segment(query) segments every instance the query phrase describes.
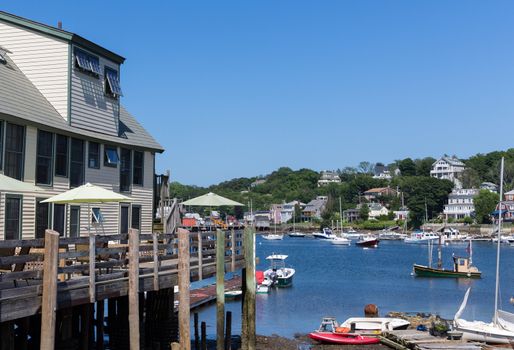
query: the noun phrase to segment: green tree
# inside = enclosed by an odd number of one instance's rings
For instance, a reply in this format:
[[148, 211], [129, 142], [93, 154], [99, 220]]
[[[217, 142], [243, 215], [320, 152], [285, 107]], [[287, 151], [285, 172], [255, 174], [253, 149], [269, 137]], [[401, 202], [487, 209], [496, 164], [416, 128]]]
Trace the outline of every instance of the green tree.
[[368, 220], [369, 216], [369, 208], [367, 204], [362, 204], [361, 209], [360, 207], [359, 213], [360, 219], [364, 221]]
[[398, 167], [402, 176], [415, 176], [416, 174], [416, 165], [412, 159], [411, 158], [407, 158], [400, 161], [399, 160]]
[[415, 162], [415, 172], [416, 176], [430, 176], [430, 172], [432, 168], [433, 163], [437, 160], [431, 157], [425, 157], [427, 158], [420, 159], [416, 159]]
[[490, 214], [495, 210], [496, 206], [499, 201], [499, 196], [497, 193], [491, 192], [487, 190], [482, 190], [474, 197], [475, 215], [476, 220], [478, 224], [486, 223], [490, 223]]

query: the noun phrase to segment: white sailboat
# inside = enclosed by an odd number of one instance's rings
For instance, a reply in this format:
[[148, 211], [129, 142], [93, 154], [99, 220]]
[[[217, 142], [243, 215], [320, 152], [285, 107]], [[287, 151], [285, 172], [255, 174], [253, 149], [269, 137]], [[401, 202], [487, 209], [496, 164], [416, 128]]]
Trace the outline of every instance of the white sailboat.
[[263, 235], [262, 238], [266, 240], [283, 240], [283, 234], [277, 234], [277, 229], [276, 218], [274, 221], [274, 233], [272, 234]]
[[471, 288], [468, 288], [463, 301], [459, 309], [455, 315], [453, 323], [454, 329], [463, 333], [463, 339], [467, 340], [506, 344], [514, 341], [514, 314], [504, 311], [498, 309], [499, 295], [500, 254], [502, 214], [503, 181], [504, 161], [503, 156], [501, 160], [500, 191], [499, 213], [498, 220], [498, 235], [497, 250], [496, 273], [495, 300], [493, 322], [487, 323], [480, 321], [468, 321], [460, 318], [465, 309]]
[[295, 222], [295, 207], [293, 210], [293, 231], [287, 235], [290, 237], [294, 237], [301, 238], [305, 237], [305, 234], [300, 232], [298, 232], [296, 231]]

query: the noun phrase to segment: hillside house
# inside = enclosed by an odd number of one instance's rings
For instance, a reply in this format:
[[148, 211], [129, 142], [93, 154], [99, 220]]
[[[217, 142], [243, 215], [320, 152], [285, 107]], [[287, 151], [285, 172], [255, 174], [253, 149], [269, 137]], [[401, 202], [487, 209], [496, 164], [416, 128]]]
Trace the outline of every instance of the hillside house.
[[319, 219], [320, 219], [322, 214], [325, 209], [328, 199], [327, 197], [323, 196], [318, 196], [317, 198], [309, 202], [302, 211], [302, 215], [304, 219], [310, 220], [314, 218]]
[[444, 179], [452, 181], [457, 189], [462, 188], [462, 184], [460, 180], [460, 175], [465, 169], [465, 165], [462, 161], [455, 157], [444, 156], [438, 160], [433, 163], [432, 168], [430, 172], [430, 176], [440, 179]]
[[383, 187], [379, 188], [372, 188], [368, 190], [363, 193], [364, 197], [369, 201], [377, 200], [381, 198], [381, 197], [390, 196], [395, 196], [397, 195], [397, 191], [389, 187]]
[[332, 183], [341, 183], [341, 180], [339, 176], [336, 172], [332, 171], [322, 171], [321, 174], [320, 178], [318, 181], [318, 187], [323, 187], [328, 185]]
[[[122, 65], [125, 59], [119, 55], [74, 33], [19, 17], [0, 11], [0, 174], [35, 187], [22, 192], [0, 193], [0, 239], [26, 239], [43, 237], [46, 228], [52, 228], [64, 236], [86, 235], [89, 221], [105, 234], [126, 233], [131, 226], [145, 232], [152, 232], [155, 154], [163, 152], [162, 147], [121, 104], [122, 90]], [[92, 204], [93, 216], [89, 217], [87, 205], [69, 205], [40, 203], [45, 199], [88, 182], [127, 195], [133, 199], [131, 203]]]
[[455, 189], [448, 195], [448, 203], [444, 207], [443, 213], [446, 218], [460, 219], [466, 217], [470, 217], [474, 215], [475, 209], [473, 201], [475, 196], [478, 194], [479, 190], [477, 189]]
[[379, 218], [381, 216], [386, 216], [389, 214], [389, 210], [384, 206], [379, 203], [369, 203], [368, 205], [369, 209], [369, 213], [368, 218], [371, 220], [375, 220]]

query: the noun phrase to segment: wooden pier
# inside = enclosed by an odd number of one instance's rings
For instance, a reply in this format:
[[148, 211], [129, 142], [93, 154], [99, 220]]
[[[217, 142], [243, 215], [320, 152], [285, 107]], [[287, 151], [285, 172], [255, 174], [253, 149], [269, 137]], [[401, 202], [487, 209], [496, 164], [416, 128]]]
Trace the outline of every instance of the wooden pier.
[[[174, 309], [174, 286], [178, 285], [179, 250], [177, 233], [156, 234], [141, 234], [136, 230], [131, 230], [129, 234], [67, 238], [60, 238], [56, 232], [48, 230], [44, 239], [0, 241], [0, 350], [44, 348], [53, 342], [56, 349], [104, 349], [104, 334], [109, 334], [109, 349], [129, 349], [129, 340], [139, 343], [137, 348], [169, 348], [169, 343], [178, 339], [178, 321]], [[188, 232], [189, 242], [189, 272], [190, 282], [216, 275], [216, 232]], [[244, 266], [243, 245], [243, 235], [241, 231], [225, 231], [225, 271], [233, 271]]]
[[[204, 305], [216, 301], [216, 284], [212, 284], [207, 286], [190, 291], [190, 306], [191, 310], [198, 308]], [[242, 278], [238, 276], [225, 281], [225, 290], [227, 291], [240, 290], [242, 286]]]
[[440, 350], [444, 349], [467, 350], [479, 350], [486, 349], [484, 344], [478, 343], [467, 342], [460, 340], [451, 340], [444, 338], [433, 336], [426, 332], [409, 329], [407, 330], [396, 330], [384, 332], [381, 338], [382, 343], [395, 349], [402, 350]]

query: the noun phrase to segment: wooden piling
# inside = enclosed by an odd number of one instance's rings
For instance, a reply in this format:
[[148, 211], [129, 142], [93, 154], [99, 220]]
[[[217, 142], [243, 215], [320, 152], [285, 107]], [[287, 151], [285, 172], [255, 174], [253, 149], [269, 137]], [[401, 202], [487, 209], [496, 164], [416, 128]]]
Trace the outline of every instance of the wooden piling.
[[105, 304], [105, 300], [101, 300], [97, 302], [96, 315], [96, 350], [103, 350], [104, 348], [104, 316]]
[[6, 322], [0, 323], [0, 349], [5, 350], [15, 350], [14, 331], [14, 322], [12, 321], [8, 321]]
[[199, 347], [200, 347], [199, 330], [198, 328], [199, 316], [197, 312], [195, 312], [194, 315], [194, 338], [195, 350], [200, 350]]
[[128, 293], [129, 303], [129, 326], [130, 346], [130, 350], [139, 350], [140, 346], [140, 337], [139, 314], [139, 231], [136, 229], [129, 229], [129, 250], [128, 254], [129, 258], [129, 289]]
[[225, 306], [224, 285], [225, 263], [225, 232], [218, 229], [217, 232], [216, 255], [216, 296], [217, 314], [216, 331], [217, 337], [216, 350], [224, 350], [224, 326]]
[[256, 344], [255, 304], [256, 283], [255, 278], [255, 232], [250, 228], [245, 228], [244, 233], [244, 248], [246, 272], [245, 276], [246, 278], [246, 288], [244, 298], [243, 312], [242, 329], [242, 350], [255, 350]]
[[225, 341], [225, 350], [231, 350], [231, 338], [232, 336], [231, 332], [232, 318], [232, 314], [229, 310], [226, 314], [226, 322]]
[[90, 228], [89, 233], [89, 293], [90, 303], [94, 303], [96, 298], [96, 274], [95, 270], [96, 258], [96, 238], [94, 233]]
[[178, 260], [179, 301], [179, 338], [181, 349], [186, 350], [190, 350], [190, 290], [189, 292], [190, 284], [190, 248], [189, 239], [190, 241], [189, 231], [182, 229], [178, 229], [179, 249]]
[[236, 235], [234, 228], [231, 228], [231, 272], [235, 272], [236, 268], [236, 240], [235, 233]]
[[45, 237], [44, 259], [43, 268], [44, 272], [43, 279], [42, 308], [41, 336], [40, 347], [42, 349], [54, 349], [55, 345], [55, 327], [56, 319], [57, 297], [57, 274], [58, 258], [59, 234], [52, 230], [45, 230]]
[[203, 278], [203, 252], [202, 239], [203, 239], [202, 235], [202, 231], [199, 230], [197, 236], [198, 234], [198, 278], [200, 282]]
[[207, 323], [203, 322], [201, 324], [201, 349], [203, 350], [207, 350], [206, 333], [206, 324]]
[[80, 306], [81, 310], [80, 333], [81, 333], [80, 348], [82, 350], [88, 350], [90, 343], [90, 339], [92, 335], [90, 331], [91, 319], [91, 309], [90, 304], [85, 304]]
[[153, 260], [153, 286], [154, 290], [159, 290], [159, 267], [158, 244], [157, 233], [153, 231], [152, 235], [153, 247], [152, 246]]

